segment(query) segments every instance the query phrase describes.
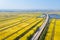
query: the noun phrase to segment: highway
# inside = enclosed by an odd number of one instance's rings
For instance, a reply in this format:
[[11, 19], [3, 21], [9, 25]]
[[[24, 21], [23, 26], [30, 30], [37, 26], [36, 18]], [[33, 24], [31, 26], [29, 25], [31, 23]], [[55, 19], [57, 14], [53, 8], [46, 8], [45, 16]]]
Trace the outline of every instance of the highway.
[[31, 39], [32, 40], [38, 40], [39, 36], [41, 35], [43, 30], [45, 27], [49, 19], [49, 17], [47, 13], [46, 16], [46, 20], [45, 21], [38, 30], [33, 36]]

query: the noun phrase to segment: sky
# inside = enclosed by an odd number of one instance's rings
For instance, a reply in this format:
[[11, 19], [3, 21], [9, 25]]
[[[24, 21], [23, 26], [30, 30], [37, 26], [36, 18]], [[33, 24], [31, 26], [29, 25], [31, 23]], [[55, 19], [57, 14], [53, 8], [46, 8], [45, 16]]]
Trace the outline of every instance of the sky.
[[0, 0], [0, 9], [24, 9], [22, 10], [26, 9], [24, 10], [31, 9], [46, 9], [50, 10], [51, 9], [56, 10], [60, 10], [60, 0]]

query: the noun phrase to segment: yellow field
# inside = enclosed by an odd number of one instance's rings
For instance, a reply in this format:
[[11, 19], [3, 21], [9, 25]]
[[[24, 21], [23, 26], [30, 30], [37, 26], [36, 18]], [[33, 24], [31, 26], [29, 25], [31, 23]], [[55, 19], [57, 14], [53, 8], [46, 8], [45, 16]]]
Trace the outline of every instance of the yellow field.
[[60, 40], [60, 19], [56, 19], [56, 24], [55, 29], [54, 40]]
[[29, 40], [37, 30], [43, 23], [44, 22], [44, 18], [42, 18], [38, 17], [42, 14], [33, 14], [35, 15], [29, 14], [18, 14], [11, 16], [10, 14], [9, 17], [4, 17], [8, 15], [2, 15], [0, 18], [1, 19], [0, 22], [0, 40], [12, 40], [16, 39], [17, 40], [17, 39], [24, 40]]
[[59, 40], [60, 38], [60, 19], [52, 19], [50, 23], [49, 28], [46, 35], [45, 40]]

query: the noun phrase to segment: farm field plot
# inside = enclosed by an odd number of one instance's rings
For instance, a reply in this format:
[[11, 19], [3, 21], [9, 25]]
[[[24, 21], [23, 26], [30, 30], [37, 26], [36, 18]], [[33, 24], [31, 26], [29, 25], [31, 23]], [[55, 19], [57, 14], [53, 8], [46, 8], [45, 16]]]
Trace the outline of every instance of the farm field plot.
[[55, 28], [54, 40], [59, 40], [60, 38], [60, 19], [56, 19], [56, 23]]
[[39, 16], [43, 15], [41, 14], [36, 13], [38, 14], [35, 13], [34, 15], [32, 14], [19, 14], [19, 13], [15, 15], [10, 14], [12, 15], [8, 14], [9, 15], [5, 14], [7, 15], [1, 15], [0, 20], [0, 40], [30, 40], [37, 30], [43, 23], [45, 19], [45, 18]]
[[60, 19], [51, 19], [51, 21], [49, 27], [49, 28], [45, 37], [45, 40], [59, 40], [60, 38]]

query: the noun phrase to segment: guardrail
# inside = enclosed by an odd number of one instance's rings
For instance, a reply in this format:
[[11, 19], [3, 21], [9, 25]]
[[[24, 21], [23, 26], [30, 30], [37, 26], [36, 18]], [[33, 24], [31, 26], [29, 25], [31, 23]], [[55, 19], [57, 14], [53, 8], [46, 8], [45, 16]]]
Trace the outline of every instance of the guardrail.
[[47, 13], [46, 15], [46, 20], [45, 21], [35, 34], [33, 36], [31, 39], [32, 40], [38, 40], [42, 33], [42, 32], [44, 29], [49, 20], [49, 17]]

